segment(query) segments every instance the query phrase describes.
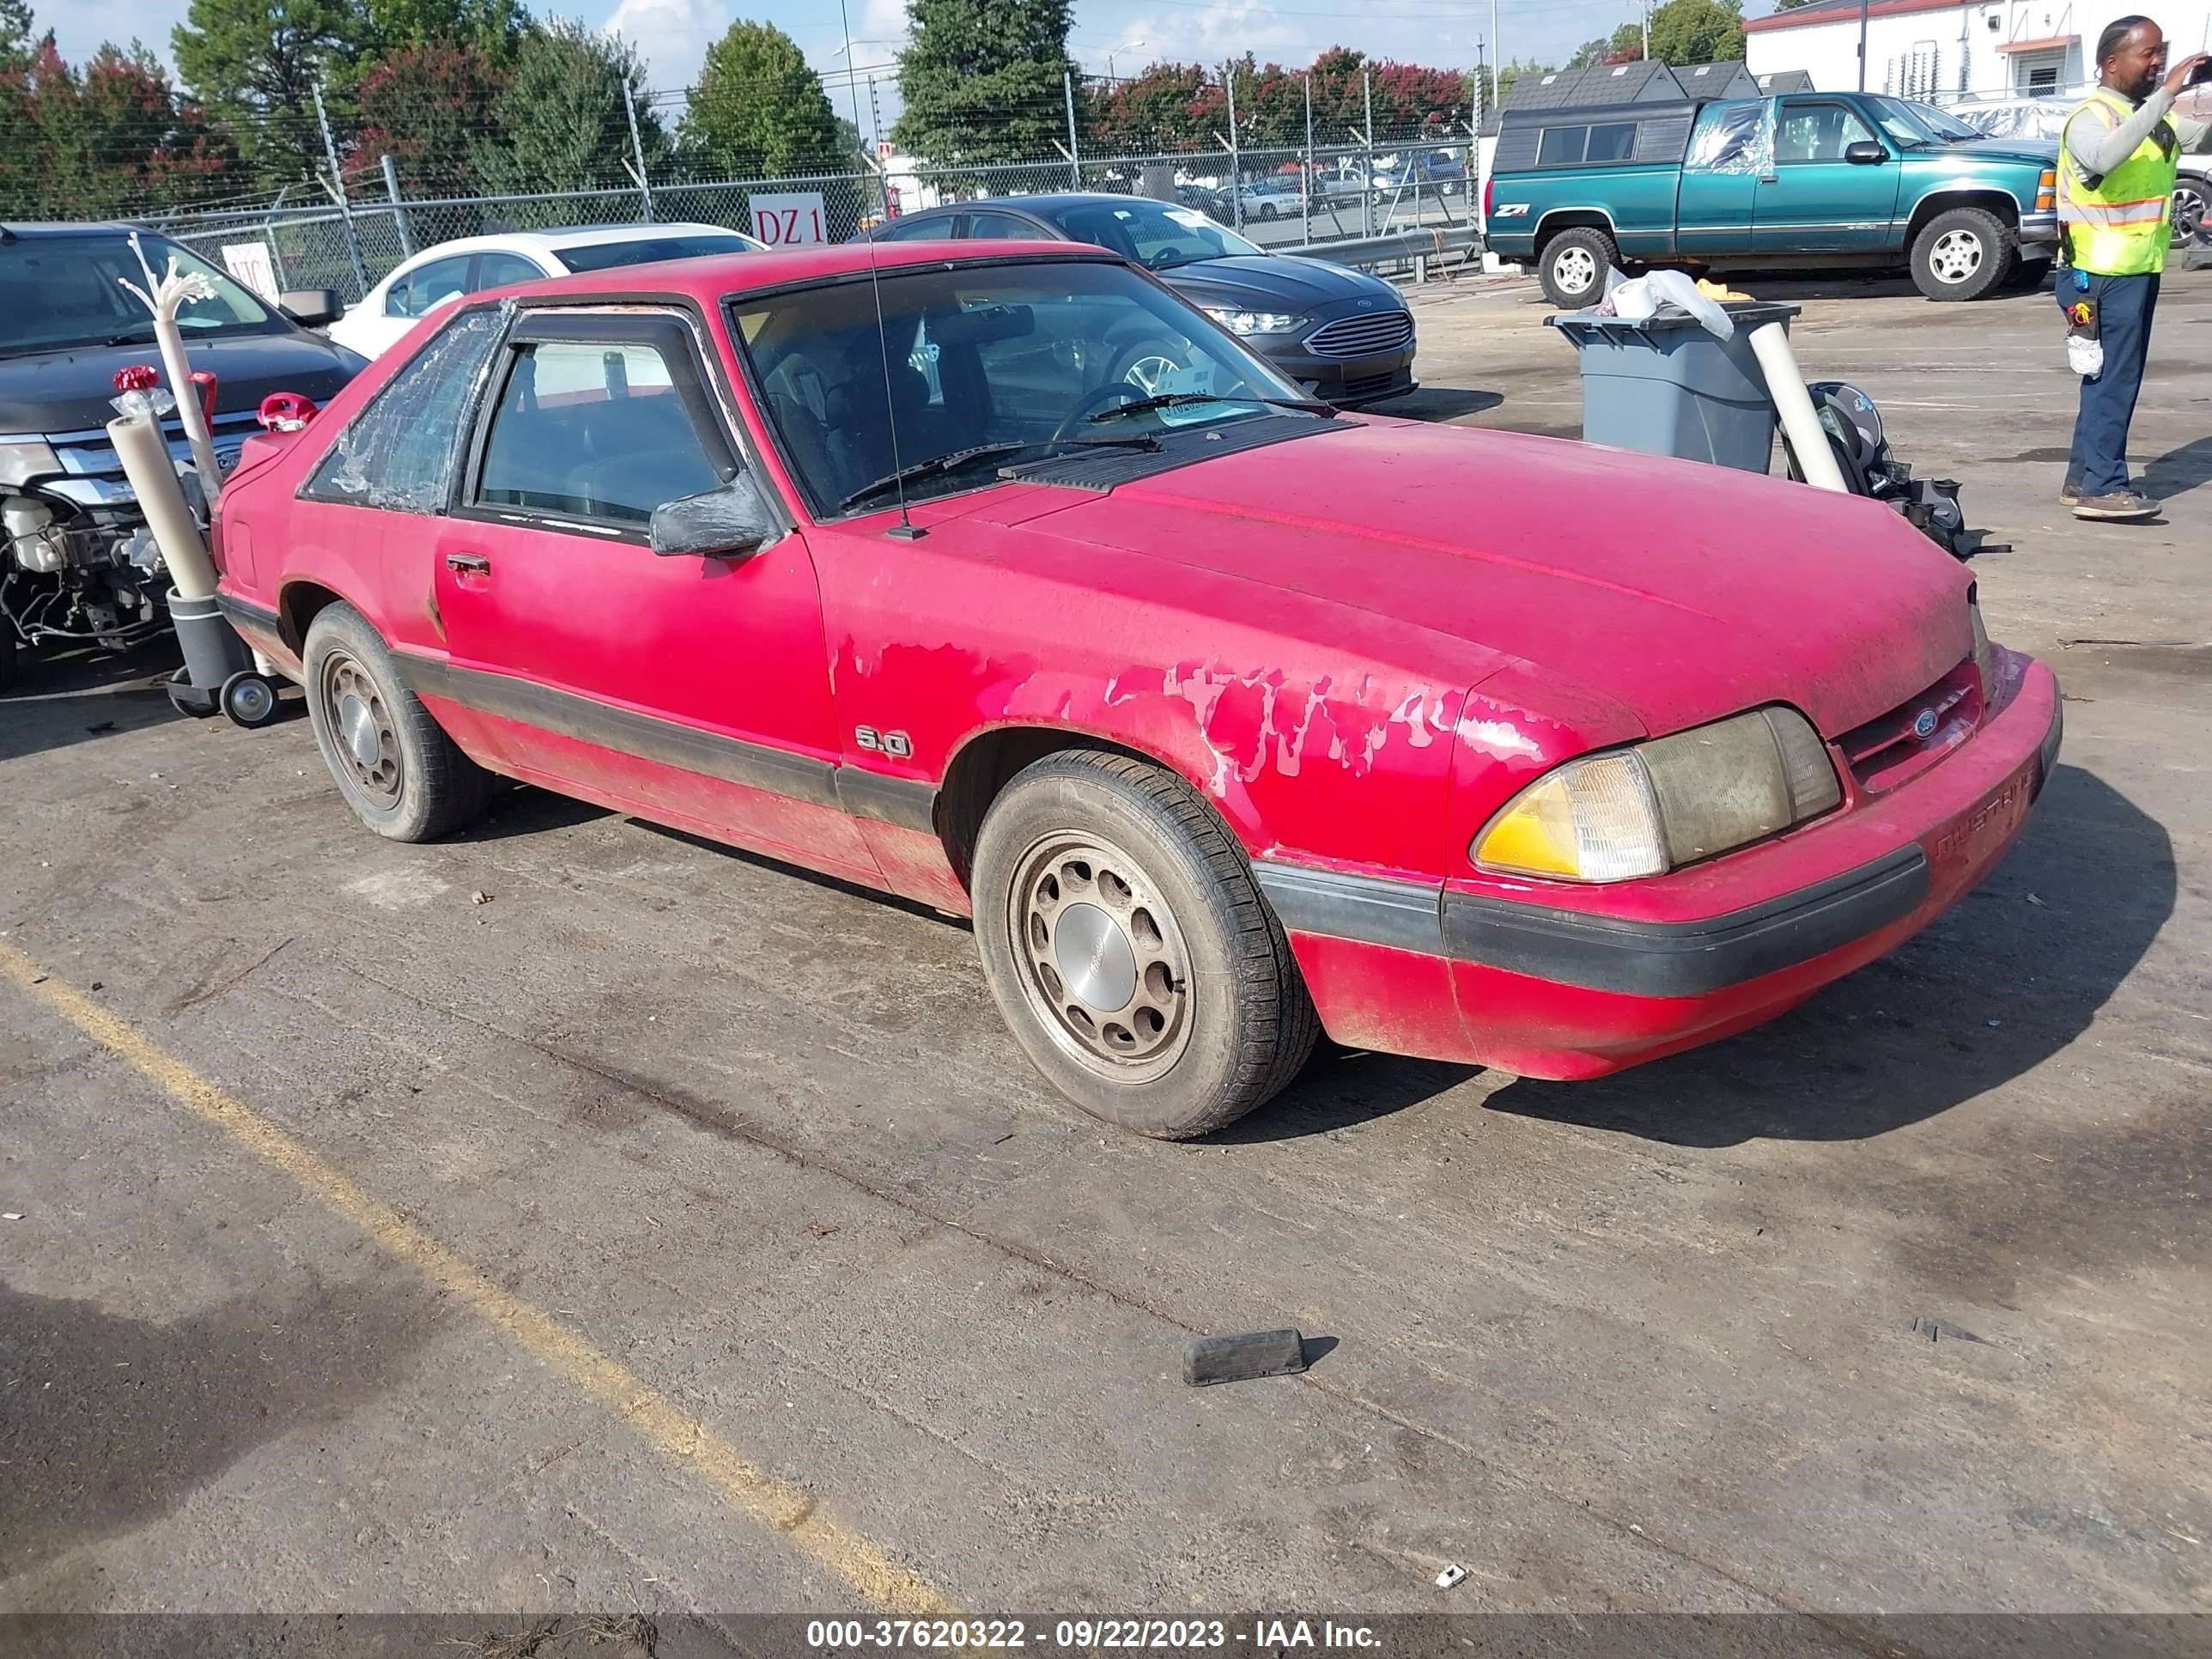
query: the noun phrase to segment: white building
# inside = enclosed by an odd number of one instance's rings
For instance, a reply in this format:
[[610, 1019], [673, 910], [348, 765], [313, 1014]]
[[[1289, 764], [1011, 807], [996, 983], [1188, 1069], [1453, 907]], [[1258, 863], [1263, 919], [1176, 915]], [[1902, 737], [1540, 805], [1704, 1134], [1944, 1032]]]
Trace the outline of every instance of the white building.
[[[1863, 0], [1866, 37], [1865, 89], [1943, 102], [2060, 95], [2094, 82], [2096, 39], [2108, 22], [2136, 9], [2159, 21], [2177, 56], [2212, 48], [2212, 0], [2156, 0], [2148, 4], [2112, 0], [2087, 9], [2075, 0]], [[1814, 0], [1802, 7], [1746, 21], [1747, 65], [1755, 77], [1795, 70], [1808, 73], [1814, 90], [1847, 91], [1861, 86], [1858, 60], [1863, 0]]]

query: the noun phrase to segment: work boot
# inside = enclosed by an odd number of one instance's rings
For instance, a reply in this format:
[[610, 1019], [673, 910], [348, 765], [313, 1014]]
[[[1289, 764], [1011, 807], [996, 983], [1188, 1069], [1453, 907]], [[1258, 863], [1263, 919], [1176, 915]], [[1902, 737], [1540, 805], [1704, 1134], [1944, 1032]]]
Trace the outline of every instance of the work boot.
[[2152, 517], [2160, 510], [2156, 502], [2132, 489], [2124, 489], [2100, 495], [2081, 497], [2073, 507], [2074, 516], [2085, 520], [2130, 520]]
[[2078, 483], [2069, 478], [2062, 485], [2058, 496], [2058, 501], [2061, 506], [2070, 509], [2078, 506], [2081, 500], [2081, 489]]

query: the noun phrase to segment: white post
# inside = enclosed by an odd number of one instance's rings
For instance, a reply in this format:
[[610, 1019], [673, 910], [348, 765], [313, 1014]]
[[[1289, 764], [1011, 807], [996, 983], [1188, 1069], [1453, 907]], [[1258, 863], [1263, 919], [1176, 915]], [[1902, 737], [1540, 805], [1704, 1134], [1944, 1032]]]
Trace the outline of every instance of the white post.
[[1850, 493], [1804, 383], [1784, 324], [1778, 320], [1753, 328], [1748, 337], [1766, 381], [1768, 392], [1807, 483], [1838, 494]]

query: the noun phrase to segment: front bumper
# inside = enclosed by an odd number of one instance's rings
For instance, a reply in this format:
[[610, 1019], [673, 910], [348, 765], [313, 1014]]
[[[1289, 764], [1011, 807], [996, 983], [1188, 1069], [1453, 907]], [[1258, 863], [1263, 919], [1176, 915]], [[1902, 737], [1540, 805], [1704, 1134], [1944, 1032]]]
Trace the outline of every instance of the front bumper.
[[2056, 244], [2059, 239], [2058, 220], [2055, 211], [2021, 214], [2018, 238], [2022, 245]]
[[2023, 672], [2010, 699], [1954, 754], [1887, 795], [1766, 844], [1655, 882], [1584, 890], [1581, 908], [1474, 890], [1473, 883], [1434, 886], [1261, 863], [1257, 872], [1291, 938], [1327, 1028], [1336, 1041], [1559, 1079], [1596, 1077], [1742, 1030], [1775, 1016], [1911, 937], [1982, 880], [2012, 845], [2057, 759], [2062, 711], [2056, 679], [2042, 664], [2013, 657]]

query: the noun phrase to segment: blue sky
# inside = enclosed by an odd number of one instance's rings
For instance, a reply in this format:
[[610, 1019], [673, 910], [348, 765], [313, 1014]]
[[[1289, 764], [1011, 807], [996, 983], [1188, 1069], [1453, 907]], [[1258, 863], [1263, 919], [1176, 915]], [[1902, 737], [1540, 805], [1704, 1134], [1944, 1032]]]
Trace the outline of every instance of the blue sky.
[[[1249, 50], [1264, 59], [1300, 64], [1332, 44], [1352, 46], [1372, 54], [1441, 65], [1474, 63], [1478, 39], [1490, 35], [1489, 0], [1374, 0], [1358, 7], [1328, 0], [1285, 0], [1273, 5], [1249, 0], [1078, 0], [1072, 47], [1086, 69], [1103, 74], [1112, 49], [1136, 40], [1145, 44], [1115, 54], [1115, 69], [1123, 75], [1156, 58], [1212, 61]], [[738, 15], [774, 21], [793, 35], [817, 68], [832, 76], [844, 65], [836, 0], [596, 0], [591, 5], [538, 4], [537, 10], [574, 15], [619, 29], [647, 53], [655, 88], [678, 88], [691, 81], [703, 46]], [[34, 0], [41, 26], [54, 27], [64, 55], [81, 61], [105, 39], [143, 40], [167, 59], [169, 31], [185, 15], [190, 0]], [[1497, 0], [1508, 56], [1559, 61], [1580, 42], [1640, 15], [1632, 0]], [[865, 66], [890, 64], [904, 29], [905, 0], [848, 0], [855, 58]]]

